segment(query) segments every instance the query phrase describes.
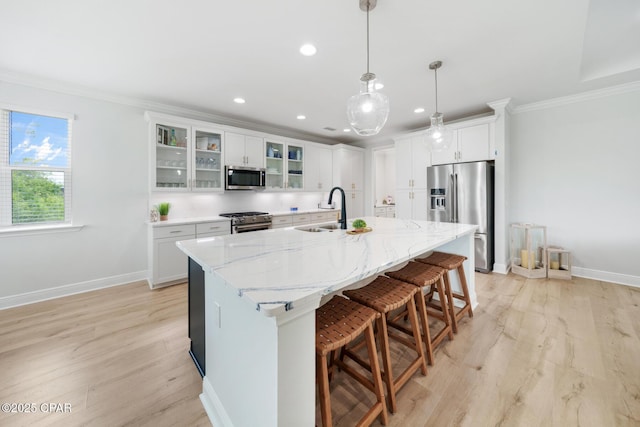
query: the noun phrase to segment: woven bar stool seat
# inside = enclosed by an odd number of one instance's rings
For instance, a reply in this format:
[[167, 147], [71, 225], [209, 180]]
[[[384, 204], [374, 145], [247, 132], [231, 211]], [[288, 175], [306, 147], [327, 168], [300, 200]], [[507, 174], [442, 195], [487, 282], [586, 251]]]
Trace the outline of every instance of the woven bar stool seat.
[[[427, 370], [416, 309], [416, 296], [419, 292], [419, 288], [404, 282], [380, 275], [371, 283], [361, 288], [342, 292], [350, 299], [377, 310], [381, 315], [377, 320], [379, 339], [381, 349], [383, 365], [383, 378], [387, 386], [387, 396], [389, 400], [389, 410], [394, 413], [397, 411], [396, 394], [406, 383], [416, 371], [421, 370], [422, 375], [427, 375]], [[417, 356], [398, 377], [394, 379], [389, 346], [389, 337], [414, 350]], [[413, 340], [409, 340], [404, 336], [397, 335], [388, 330], [387, 320], [391, 312], [403, 307], [408, 313], [413, 333]], [[344, 355], [351, 357], [360, 364], [365, 363], [347, 347]]]
[[[368, 426], [379, 416], [383, 425], [387, 424], [388, 416], [381, 375], [377, 354], [373, 326], [380, 314], [375, 310], [340, 296], [335, 296], [316, 310], [316, 378], [318, 384], [322, 423], [324, 427], [332, 426], [329, 384], [329, 369], [333, 370], [335, 364], [370, 390], [376, 395], [376, 402], [361, 419], [357, 425]], [[362, 335], [365, 339], [370, 363], [370, 369], [373, 379], [371, 380], [361, 373], [341, 360], [334, 358], [335, 352]], [[331, 355], [328, 366], [326, 357], [330, 352]]]
[[[422, 289], [427, 288], [427, 291], [423, 298], [419, 298], [418, 307], [422, 322], [423, 334], [423, 340], [431, 345], [427, 347], [427, 355], [430, 364], [433, 364], [433, 350], [447, 337], [453, 341], [453, 334], [447, 308], [447, 299], [444, 291], [443, 276], [447, 271], [439, 267], [421, 263], [413, 262], [409, 262], [406, 266], [399, 270], [385, 273], [390, 277], [412, 284]], [[428, 317], [432, 317], [439, 320], [443, 326], [432, 338], [430, 335]], [[393, 325], [399, 329], [403, 327], [397, 320], [402, 316], [396, 316], [393, 320]], [[437, 304], [431, 300], [434, 293], [437, 293], [440, 301]]]
[[[473, 317], [473, 313], [463, 264], [467, 258], [465, 256], [440, 252], [434, 252], [426, 258], [415, 259], [419, 262], [438, 266], [447, 270], [447, 272], [444, 276], [445, 291], [449, 299], [449, 308], [452, 326], [454, 333], [458, 332], [458, 321], [467, 313], [469, 317]], [[461, 287], [462, 294], [452, 292], [449, 273], [453, 270], [457, 271]], [[454, 303], [454, 298], [464, 302], [463, 307], [456, 311], [456, 307]]]

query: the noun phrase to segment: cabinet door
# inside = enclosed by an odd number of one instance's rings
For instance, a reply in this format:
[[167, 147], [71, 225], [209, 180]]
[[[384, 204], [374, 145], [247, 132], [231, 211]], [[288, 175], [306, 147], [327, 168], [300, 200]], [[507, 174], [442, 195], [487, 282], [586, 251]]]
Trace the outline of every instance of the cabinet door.
[[396, 158], [396, 184], [398, 188], [410, 188], [412, 185], [412, 168], [407, 166], [412, 164], [412, 143], [411, 139], [397, 140], [395, 144]]
[[231, 234], [231, 228], [230, 221], [215, 221], [211, 222], [201, 223], [196, 224], [196, 237], [199, 238], [206, 237], [210, 237], [213, 235], [226, 235]]
[[450, 146], [448, 149], [440, 151], [431, 151], [431, 161], [432, 165], [444, 164], [448, 164], [455, 163], [457, 160], [458, 145], [457, 144], [457, 132], [459, 131], [453, 130], [453, 138]]
[[194, 172], [191, 179], [191, 188], [197, 191], [222, 191], [224, 186], [222, 174], [224, 170], [224, 161], [222, 155], [223, 135], [223, 131], [210, 128], [193, 128], [192, 132], [193, 150], [192, 163]]
[[377, 217], [385, 217], [387, 216], [385, 207], [375, 207], [374, 210], [374, 216]]
[[351, 151], [349, 158], [349, 163], [347, 166], [351, 174], [351, 180], [352, 186], [349, 188], [352, 190], [364, 191], [364, 153], [357, 151]]
[[154, 239], [154, 258], [153, 283], [154, 285], [188, 278], [187, 273], [188, 268], [187, 261], [188, 257], [177, 247], [175, 243], [180, 240], [184, 240], [185, 236], [174, 237], [158, 239]]
[[264, 139], [259, 137], [251, 136], [245, 136], [245, 151], [246, 161], [245, 165], [248, 166], [260, 168], [264, 167], [264, 150], [263, 152]]
[[359, 191], [352, 192], [348, 191], [346, 193], [346, 199], [347, 219], [355, 219], [364, 216], [364, 197], [363, 192]]
[[458, 162], [469, 162], [474, 161], [487, 160], [490, 158], [489, 149], [489, 124], [478, 125], [459, 129], [458, 132]]
[[412, 204], [411, 211], [412, 211], [412, 215], [411, 219], [423, 221], [427, 221], [427, 189], [414, 189], [411, 200]]
[[245, 137], [244, 135], [227, 132], [225, 135], [225, 150], [224, 148], [225, 165], [241, 166], [245, 164]]
[[429, 151], [425, 139], [421, 136], [411, 138], [411, 160], [412, 182], [414, 188], [427, 188], [427, 167], [429, 164]]
[[285, 166], [286, 159], [285, 143], [267, 140], [265, 142], [266, 182], [266, 190], [280, 190], [284, 189], [286, 173]]
[[397, 189], [395, 203], [396, 201], [396, 218], [403, 219], [411, 219], [413, 215], [412, 208], [413, 204], [411, 198], [414, 192], [410, 189]]
[[153, 173], [151, 186], [153, 191], [184, 191], [189, 189], [190, 179], [191, 156], [189, 155], [191, 137], [189, 127], [179, 123], [165, 120], [160, 122], [153, 122], [152, 124], [153, 162], [152, 169]]
[[305, 152], [304, 147], [300, 144], [289, 144], [287, 147], [287, 185], [288, 189], [299, 190], [304, 190], [304, 164]]
[[320, 147], [315, 144], [308, 144], [306, 147], [304, 182], [306, 191], [329, 191], [332, 187], [333, 159], [331, 149]]

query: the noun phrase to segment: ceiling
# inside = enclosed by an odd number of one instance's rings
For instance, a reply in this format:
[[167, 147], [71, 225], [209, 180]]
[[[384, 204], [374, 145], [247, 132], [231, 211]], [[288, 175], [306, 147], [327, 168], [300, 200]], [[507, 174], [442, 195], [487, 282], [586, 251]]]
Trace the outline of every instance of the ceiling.
[[[445, 64], [438, 72], [438, 106], [446, 121], [488, 112], [487, 102], [510, 97], [516, 106], [640, 80], [640, 3], [636, 0], [446, 0], [380, 0], [370, 15], [370, 70], [383, 80], [392, 109], [387, 123], [380, 135], [366, 138], [342, 131], [347, 127], [345, 100], [359, 91], [359, 78], [366, 70], [366, 14], [359, 9], [358, 0], [326, 0], [315, 2], [296, 0], [246, 1], [196, 0], [108, 0], [88, 2], [84, 0], [24, 0], [1, 2], [0, 11], [0, 80], [20, 78], [64, 84], [122, 97], [172, 105], [244, 122], [255, 128], [282, 129], [282, 134], [363, 145], [389, 138], [398, 133], [426, 127], [435, 108], [434, 74], [427, 65], [439, 59]], [[302, 44], [311, 42], [319, 49], [315, 56], [305, 58], [298, 51]], [[238, 96], [247, 100], [243, 105], [232, 102]], [[418, 106], [426, 109], [422, 114], [413, 113]], [[301, 113], [306, 120], [295, 119]]]

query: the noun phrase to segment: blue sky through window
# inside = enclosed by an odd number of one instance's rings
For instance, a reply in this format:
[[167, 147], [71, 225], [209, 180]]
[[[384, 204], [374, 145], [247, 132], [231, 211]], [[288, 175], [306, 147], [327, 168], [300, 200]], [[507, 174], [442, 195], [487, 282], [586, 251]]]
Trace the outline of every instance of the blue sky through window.
[[10, 115], [10, 165], [17, 166], [69, 167], [68, 153], [68, 124], [66, 119], [31, 114], [12, 111]]

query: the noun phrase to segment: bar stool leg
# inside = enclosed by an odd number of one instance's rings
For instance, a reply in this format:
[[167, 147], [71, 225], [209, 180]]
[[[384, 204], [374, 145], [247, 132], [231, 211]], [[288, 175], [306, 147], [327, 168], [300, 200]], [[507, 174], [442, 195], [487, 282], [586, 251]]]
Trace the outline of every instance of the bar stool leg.
[[423, 334], [422, 341], [426, 344], [427, 357], [429, 365], [433, 366], [434, 362], [433, 347], [431, 343], [431, 339], [428, 319], [425, 301], [421, 290], [416, 293], [414, 297], [416, 306], [418, 307], [419, 317], [422, 322], [422, 326]]
[[447, 297], [448, 302], [441, 302], [442, 304], [443, 310], [448, 309], [449, 313], [449, 317], [451, 322], [452, 329], [454, 333], [458, 332], [457, 320], [453, 295], [451, 288], [449, 277], [449, 273], [447, 271], [443, 276], [444, 285], [444, 289]]
[[[451, 325], [451, 320], [447, 308], [449, 306], [449, 302], [447, 300], [447, 296], [444, 290], [444, 282], [443, 277], [435, 283], [438, 295], [439, 295], [445, 325], [447, 326]], [[448, 334], [449, 340], [453, 340], [453, 333], [452, 328], [448, 328]]]
[[368, 326], [364, 332], [367, 345], [368, 354], [370, 361], [372, 370], [374, 387], [378, 402], [379, 403], [372, 408], [371, 408], [365, 420], [361, 421], [360, 425], [370, 425], [377, 417], [379, 413], [378, 405], [381, 405], [382, 407], [382, 425], [388, 425], [388, 414], [386, 408], [386, 404], [379, 365], [375, 340], [372, 326]]
[[458, 268], [458, 274], [460, 278], [461, 286], [466, 306], [468, 304], [468, 313], [469, 317], [473, 317], [473, 312], [469, 294], [467, 282], [466, 277], [464, 270], [463, 265], [459, 265]]
[[326, 357], [316, 354], [316, 368], [321, 412], [322, 426], [332, 426], [332, 420], [330, 400], [329, 379]]

